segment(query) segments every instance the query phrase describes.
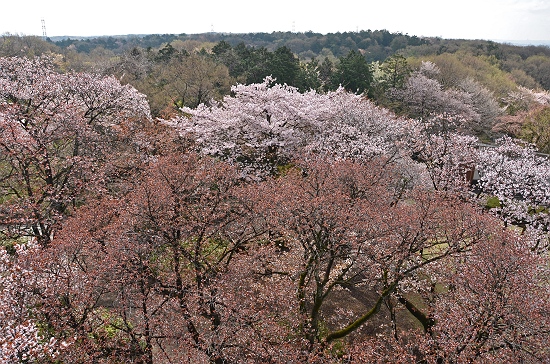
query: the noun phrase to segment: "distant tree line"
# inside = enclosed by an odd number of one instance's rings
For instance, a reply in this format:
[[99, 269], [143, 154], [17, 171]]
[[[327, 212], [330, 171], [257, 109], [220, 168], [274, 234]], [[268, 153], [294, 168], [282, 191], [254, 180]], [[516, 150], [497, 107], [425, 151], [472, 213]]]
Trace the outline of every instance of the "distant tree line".
[[397, 52], [407, 57], [431, 57], [446, 54], [465, 54], [488, 59], [504, 71], [512, 73], [515, 78], [527, 83], [529, 77], [535, 80], [535, 84], [528, 84], [527, 87], [541, 86], [546, 89], [550, 89], [550, 48], [546, 46], [519, 46], [482, 40], [465, 40], [417, 37], [398, 32], [392, 33], [386, 30], [363, 30], [356, 32], [350, 32], [321, 34], [312, 32], [296, 33], [286, 32], [232, 34], [228, 33], [132, 35], [86, 38], [82, 37], [55, 37], [44, 40], [40, 37], [5, 34], [0, 37], [0, 56], [34, 56], [46, 53], [56, 53], [64, 56], [72, 69], [85, 70], [96, 68], [107, 59], [118, 57], [138, 48], [154, 52], [171, 43], [176, 49], [178, 44], [184, 44], [188, 51], [204, 49], [208, 50], [221, 42], [238, 51], [248, 47], [275, 52], [278, 48], [285, 47], [301, 61], [322, 60], [328, 58], [333, 62], [353, 51], [361, 53], [369, 63], [382, 62]]
[[117, 53], [120, 53], [137, 46], [143, 48], [157, 48], [177, 40], [183, 41], [190, 40], [214, 43], [222, 41], [226, 42], [232, 46], [236, 46], [241, 43], [255, 47], [264, 47], [271, 51], [281, 46], [285, 46], [302, 59], [318, 57], [320, 55], [330, 55], [334, 57], [345, 56], [349, 51], [361, 49], [366, 52], [368, 62], [381, 61], [394, 52], [409, 46], [418, 46], [430, 43], [427, 39], [400, 33], [392, 33], [386, 30], [363, 30], [356, 32], [350, 32], [321, 34], [310, 31], [303, 33], [283, 32], [235, 34], [225, 33], [183, 34], [178, 35], [172, 34], [136, 35], [89, 38], [70, 37], [56, 38], [51, 39], [55, 44], [62, 48], [74, 47], [78, 52], [88, 53], [99, 46]]

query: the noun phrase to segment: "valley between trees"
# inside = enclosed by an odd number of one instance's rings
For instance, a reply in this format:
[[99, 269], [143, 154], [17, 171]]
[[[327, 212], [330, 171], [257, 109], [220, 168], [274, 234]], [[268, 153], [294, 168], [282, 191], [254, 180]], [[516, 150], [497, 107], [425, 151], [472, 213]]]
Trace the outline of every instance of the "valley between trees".
[[[296, 52], [288, 46], [257, 46], [181, 35], [155, 47], [113, 42], [82, 52], [77, 41], [63, 45], [33, 37], [3, 35], [0, 52], [0, 362], [15, 363], [542, 363], [550, 361], [549, 234], [550, 179], [549, 138], [548, 48], [516, 47], [489, 42], [428, 39], [371, 31], [347, 34], [353, 43], [332, 35], [299, 34], [275, 39], [297, 47], [310, 39], [310, 49]], [[341, 54], [332, 53], [329, 38], [340, 39]], [[368, 58], [375, 46], [384, 58]]]

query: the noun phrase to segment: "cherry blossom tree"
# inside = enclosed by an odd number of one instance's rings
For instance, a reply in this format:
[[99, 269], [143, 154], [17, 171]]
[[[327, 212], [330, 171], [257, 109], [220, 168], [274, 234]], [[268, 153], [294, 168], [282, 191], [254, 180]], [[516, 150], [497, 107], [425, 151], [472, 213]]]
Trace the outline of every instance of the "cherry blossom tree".
[[[477, 108], [470, 91], [444, 90], [435, 83], [436, 66], [428, 64], [409, 78], [431, 89], [438, 104], [421, 121], [401, 118], [358, 95], [339, 90], [322, 95], [276, 84], [270, 77], [260, 84], [239, 85], [219, 104], [182, 109], [187, 115], [160, 124], [149, 123], [149, 112], [143, 96], [112, 78], [90, 74], [57, 74], [47, 60], [13, 59], [0, 59], [0, 228], [4, 245], [0, 251], [0, 357], [7, 362], [27, 361], [172, 363], [283, 362], [420, 362], [433, 363], [548, 361], [548, 246], [549, 162], [533, 148], [506, 137], [490, 148], [461, 133]], [[473, 190], [468, 187], [475, 167], [481, 178]]]
[[507, 231], [501, 232], [495, 231], [487, 240], [475, 246], [466, 256], [449, 261], [439, 279], [447, 284], [448, 290], [437, 298], [433, 310], [434, 319], [437, 323], [433, 328], [433, 341], [430, 345], [434, 348], [434, 359], [447, 363], [470, 362], [547, 362], [550, 358], [547, 348], [550, 332], [550, 323], [548, 316], [550, 301], [546, 293], [548, 288], [548, 259], [530, 250], [527, 244], [514, 232]]
[[519, 226], [525, 231], [529, 232], [533, 230], [538, 231], [540, 238], [535, 241], [533, 248], [539, 249], [548, 246], [548, 238], [543, 236], [548, 233], [548, 211], [550, 191], [550, 163], [546, 157], [538, 155], [533, 147], [528, 145], [522, 145], [510, 138], [501, 138], [494, 147], [481, 148], [479, 155], [478, 167], [480, 175], [479, 185], [482, 193], [480, 197], [484, 199], [488, 206], [508, 224]]
[[419, 124], [415, 121], [398, 117], [388, 110], [378, 107], [366, 98], [346, 92], [342, 88], [334, 92], [329, 92], [324, 103], [329, 110], [323, 119], [317, 119], [317, 130], [304, 149], [307, 152], [335, 159], [366, 160], [382, 156], [391, 157], [401, 157], [408, 152], [407, 145], [419, 128]]
[[421, 130], [419, 137], [415, 138], [413, 144], [409, 146], [413, 152], [412, 158], [422, 163], [425, 167], [425, 173], [432, 187], [436, 190], [446, 190], [458, 192], [464, 192], [468, 191], [478, 159], [478, 155], [477, 142], [476, 138], [455, 133], [444, 133], [432, 134]]
[[181, 132], [194, 134], [203, 153], [221, 158], [241, 165], [247, 175], [256, 170], [260, 175], [276, 171], [276, 166], [288, 163], [293, 152], [305, 145], [306, 135], [315, 132], [315, 121], [328, 112], [323, 102], [327, 98], [312, 91], [302, 94], [295, 88], [276, 84], [268, 76], [262, 84], [236, 85], [231, 89], [234, 96], [225, 98], [220, 106], [208, 107], [200, 104], [196, 109], [183, 108], [184, 112], [190, 114], [192, 118], [182, 117], [171, 121], [171, 125], [177, 127]]
[[35, 303], [31, 288], [36, 287], [37, 279], [35, 272], [29, 264], [28, 259], [29, 255], [38, 254], [38, 247], [34, 244], [18, 245], [12, 245], [9, 250], [0, 248], [0, 362], [4, 363], [27, 362], [32, 362], [42, 359], [55, 357], [57, 344], [55, 339], [48, 340], [44, 335], [31, 308]]
[[[550, 300], [547, 295], [549, 270], [548, 265], [548, 256], [530, 249], [529, 236], [519, 235], [513, 230], [504, 229], [495, 218], [480, 215], [478, 223], [485, 236], [459, 254], [453, 254], [424, 267], [419, 281], [407, 280], [407, 285], [399, 285], [404, 291], [394, 297], [418, 311], [415, 316], [420, 320], [427, 319], [424, 333], [418, 330], [403, 330], [397, 335], [382, 334], [352, 341], [344, 355], [349, 362], [398, 363], [416, 362], [437, 363], [531, 362], [536, 363], [548, 361], [547, 343], [550, 335], [548, 315]], [[422, 308], [407, 299], [415, 296], [414, 302], [422, 301]]]
[[500, 106], [492, 92], [476, 81], [470, 78], [467, 78], [461, 82], [458, 88], [459, 90], [467, 93], [471, 100], [471, 105], [475, 113], [479, 114], [479, 118], [475, 118], [469, 121], [471, 122], [465, 124], [465, 129], [474, 133], [474, 135], [479, 135], [487, 137], [491, 137], [493, 134], [493, 129], [498, 122], [498, 118], [504, 114], [504, 109]]
[[392, 88], [388, 91], [390, 98], [398, 104], [394, 107], [401, 110], [410, 117], [422, 120], [430, 124], [432, 132], [450, 132], [457, 131], [470, 134], [480, 132], [480, 125], [492, 124], [494, 117], [498, 114], [499, 110], [490, 92], [472, 80], [465, 80], [459, 88], [446, 88], [437, 80], [437, 76], [440, 72], [439, 68], [432, 62], [422, 62], [421, 67], [410, 75], [401, 87]]
[[[509, 358], [543, 358], [548, 299], [543, 295], [548, 273], [547, 257], [529, 249], [529, 235], [519, 236], [513, 231], [504, 231], [496, 219], [447, 189], [435, 190], [430, 186], [403, 187], [398, 164], [387, 164], [387, 157], [372, 158], [368, 161], [326, 160], [308, 155], [279, 177], [245, 184], [232, 167], [208, 157], [182, 153], [157, 157], [145, 171], [131, 181], [126, 194], [114, 198], [110, 196], [77, 209], [47, 248], [31, 256], [30, 280], [24, 279], [18, 291], [26, 300], [26, 311], [43, 332], [27, 330], [26, 343], [48, 343], [48, 354], [69, 362], [213, 362], [338, 362], [336, 351], [341, 350], [352, 362], [390, 360], [398, 352], [403, 363], [409, 359], [455, 362]], [[469, 316], [481, 323], [480, 304], [491, 316], [494, 330], [486, 333], [488, 325], [467, 325]], [[409, 332], [400, 312], [409, 312], [424, 330]], [[498, 302], [492, 287], [507, 287]], [[540, 317], [535, 323], [529, 323], [526, 317]], [[19, 272], [10, 265], [4, 272]], [[544, 334], [539, 341], [536, 329]]]
[[346, 92], [342, 89], [324, 94], [319, 94], [314, 91], [299, 94], [298, 89], [284, 85], [274, 84], [274, 79], [266, 78], [262, 84], [238, 85], [232, 88], [233, 96], [226, 97], [221, 105], [208, 107], [202, 104], [195, 109], [184, 108], [183, 111], [189, 115], [173, 119], [167, 123], [182, 133], [194, 135], [201, 152], [238, 164], [247, 176], [264, 177], [277, 172], [277, 167], [288, 163], [303, 150], [313, 153], [320, 153], [332, 158], [350, 158], [354, 159], [369, 158], [383, 154], [396, 154], [399, 142], [407, 136], [408, 130], [413, 127], [409, 121], [395, 117], [391, 112], [378, 107], [363, 97]]
[[[0, 190], [2, 194], [0, 209], [3, 225], [1, 234], [10, 239], [25, 236], [37, 237], [39, 244], [46, 245], [50, 242], [59, 220], [75, 206], [84, 200], [87, 193], [94, 190], [92, 186], [102, 186], [106, 174], [98, 167], [114, 154], [112, 148], [128, 128], [133, 128], [149, 119], [149, 111], [144, 97], [129, 86], [122, 86], [114, 78], [85, 74], [57, 74], [48, 59], [0, 58]], [[111, 158], [110, 165], [117, 165]]]
[[[261, 204], [256, 204], [274, 231], [280, 234], [274, 238], [282, 250], [286, 252], [280, 260], [269, 262], [270, 270], [282, 272], [293, 278], [297, 292], [298, 306], [304, 322], [300, 325], [312, 351], [320, 343], [328, 344], [350, 335], [375, 318], [385, 303], [415, 288], [421, 280], [417, 274], [438, 261], [455, 254], [461, 254], [483, 238], [484, 228], [481, 216], [467, 204], [462, 203], [446, 194], [441, 195], [417, 189], [404, 193], [396, 183], [396, 176], [383, 161], [366, 165], [349, 162], [330, 162], [322, 161], [300, 165], [302, 170], [277, 179], [257, 193], [264, 198]], [[331, 317], [325, 309], [330, 298], [355, 294], [365, 305], [364, 311], [342, 311]], [[322, 321], [330, 323], [329, 333], [321, 333], [320, 325]], [[415, 309], [413, 304], [402, 298], [407, 309]], [[375, 297], [368, 301], [366, 297]]]
[[[234, 170], [227, 165], [192, 154], [158, 157], [142, 175], [124, 198], [114, 200], [109, 198], [78, 210], [78, 214], [67, 221], [49, 250], [50, 254], [44, 261], [42, 272], [51, 283], [41, 294], [49, 323], [57, 333], [70, 333], [74, 344], [62, 354], [68, 360], [134, 360], [147, 363], [159, 362], [178, 362], [183, 358], [195, 362], [222, 362], [251, 329], [245, 323], [251, 311], [239, 310], [239, 302], [221, 298], [220, 288], [224, 282], [223, 273], [236, 255], [245, 250], [248, 243], [262, 231], [261, 224], [252, 224], [248, 205], [239, 197], [240, 181]], [[243, 332], [242, 337], [234, 337], [237, 332]]]

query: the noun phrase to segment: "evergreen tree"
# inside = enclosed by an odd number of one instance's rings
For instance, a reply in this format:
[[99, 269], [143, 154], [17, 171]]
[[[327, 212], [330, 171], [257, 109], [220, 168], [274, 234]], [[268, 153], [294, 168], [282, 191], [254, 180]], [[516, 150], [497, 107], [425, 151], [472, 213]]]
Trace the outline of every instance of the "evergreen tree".
[[336, 70], [333, 76], [333, 86], [337, 87], [340, 85], [348, 91], [360, 94], [364, 93], [369, 94], [371, 93], [373, 78], [372, 70], [369, 64], [361, 53], [352, 50], [344, 57], [340, 57], [338, 65], [336, 66]]

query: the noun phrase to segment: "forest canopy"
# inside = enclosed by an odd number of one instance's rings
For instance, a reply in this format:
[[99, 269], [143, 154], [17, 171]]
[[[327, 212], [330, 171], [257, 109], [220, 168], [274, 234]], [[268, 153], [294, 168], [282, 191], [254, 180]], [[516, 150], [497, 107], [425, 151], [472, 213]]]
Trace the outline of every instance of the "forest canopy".
[[54, 41], [6, 34], [0, 43], [0, 362], [13, 363], [414, 363], [542, 363], [550, 361], [550, 260], [550, 183], [549, 136], [548, 47], [517, 47], [493, 42], [428, 39], [379, 31], [333, 34], [163, 35]]

